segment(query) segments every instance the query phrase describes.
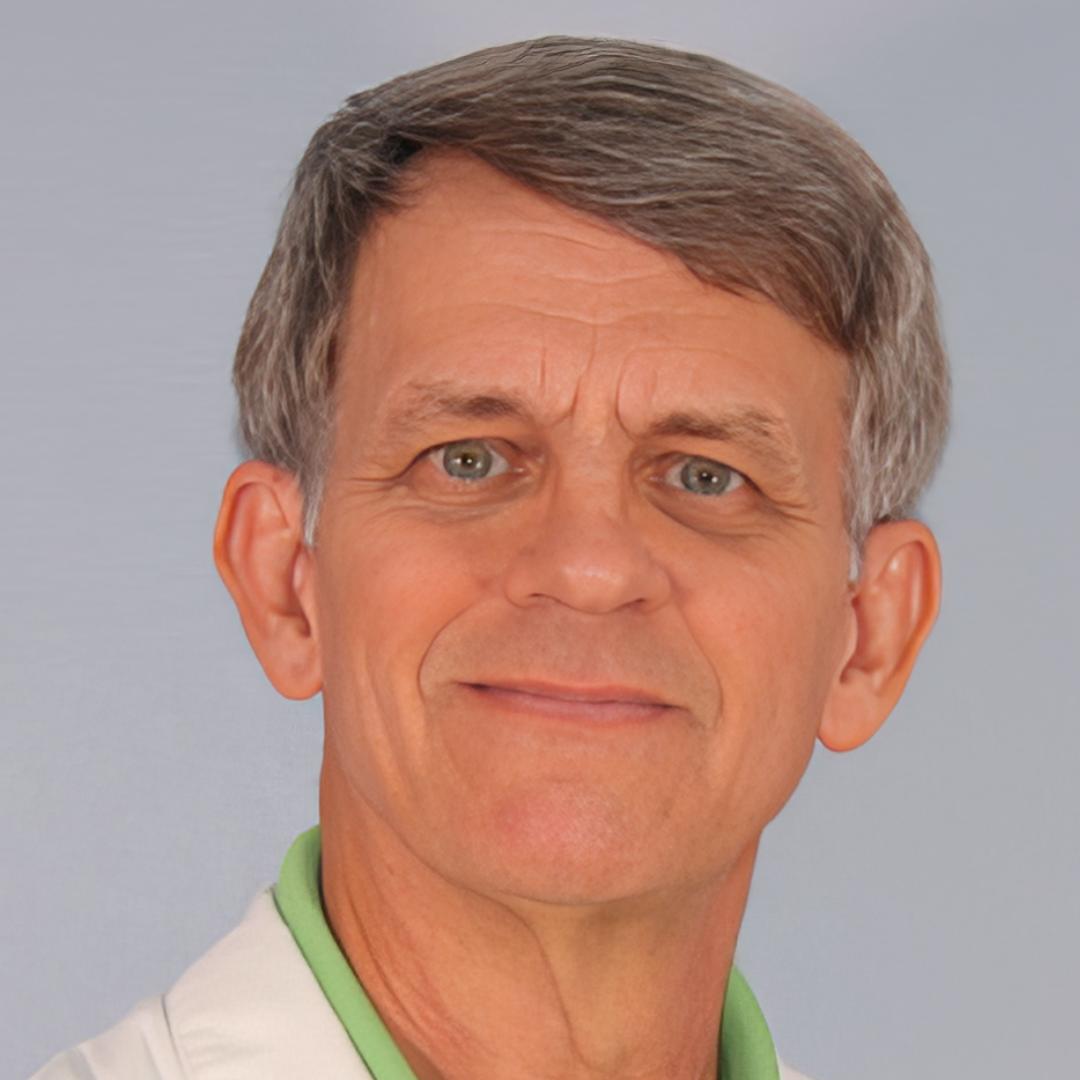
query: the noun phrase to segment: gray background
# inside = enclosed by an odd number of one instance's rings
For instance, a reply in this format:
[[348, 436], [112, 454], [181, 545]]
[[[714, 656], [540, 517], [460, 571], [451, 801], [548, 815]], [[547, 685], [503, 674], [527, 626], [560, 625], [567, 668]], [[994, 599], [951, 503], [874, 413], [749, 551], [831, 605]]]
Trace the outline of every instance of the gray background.
[[228, 366], [245, 305], [267, 255], [291, 169], [315, 126], [351, 90], [475, 47], [554, 31], [632, 36], [711, 52], [789, 85], [824, 108], [861, 140], [892, 178], [936, 261], [957, 385], [954, 438], [924, 513], [941, 540], [946, 570], [944, 612], [903, 702], [872, 744], [846, 757], [819, 751], [795, 800], [766, 835], [739, 954], [786, 1058], [820, 1080], [1065, 1078], [1077, 998], [1077, 731], [1080, 583], [1076, 567], [1078, 434], [1078, 16], [1063, 3], [643, 2], [513, 4], [490, 2], [124, 3], [9, 5], [0, 25], [0, 356], [0, 514], [0, 810], [4, 817], [0, 1076], [24, 1077], [52, 1053], [113, 1023], [137, 998], [163, 989], [238, 918], [256, 888], [273, 880], [287, 842], [315, 819], [321, 707], [280, 700], [262, 676], [210, 559], [211, 532], [222, 484], [236, 460]]

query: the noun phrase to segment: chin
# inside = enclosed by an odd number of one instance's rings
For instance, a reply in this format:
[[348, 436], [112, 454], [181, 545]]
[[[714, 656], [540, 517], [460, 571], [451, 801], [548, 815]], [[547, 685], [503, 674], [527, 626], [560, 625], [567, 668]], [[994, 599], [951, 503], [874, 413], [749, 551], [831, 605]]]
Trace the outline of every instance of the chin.
[[655, 828], [640, 830], [633, 826], [633, 817], [600, 795], [580, 791], [549, 791], [503, 798], [482, 827], [470, 830], [461, 862], [469, 867], [470, 885], [479, 891], [556, 904], [585, 904], [613, 901], [651, 891], [663, 883], [662, 832]]

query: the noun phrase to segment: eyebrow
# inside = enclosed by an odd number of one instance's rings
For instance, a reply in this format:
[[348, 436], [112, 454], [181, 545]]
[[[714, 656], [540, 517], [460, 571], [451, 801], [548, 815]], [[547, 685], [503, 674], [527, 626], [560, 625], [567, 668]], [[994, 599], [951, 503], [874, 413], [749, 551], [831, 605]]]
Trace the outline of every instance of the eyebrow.
[[[690, 408], [673, 411], [653, 420], [643, 433], [645, 438], [686, 437], [743, 445], [786, 477], [798, 477], [802, 474], [801, 460], [787, 425], [773, 414], [752, 406], [735, 406], [716, 410]], [[518, 394], [500, 389], [468, 391], [448, 379], [427, 382], [409, 382], [398, 399], [383, 416], [379, 427], [399, 438], [421, 431], [434, 422], [445, 419], [484, 419], [507, 418], [536, 423], [527, 399]]]

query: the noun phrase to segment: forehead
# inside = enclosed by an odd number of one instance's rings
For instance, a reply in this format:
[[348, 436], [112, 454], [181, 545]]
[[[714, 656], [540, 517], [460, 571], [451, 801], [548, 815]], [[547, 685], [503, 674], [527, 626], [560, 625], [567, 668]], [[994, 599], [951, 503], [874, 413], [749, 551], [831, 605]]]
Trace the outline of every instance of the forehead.
[[559, 414], [585, 381], [611, 389], [618, 409], [641, 416], [664, 397], [671, 408], [715, 397], [732, 405], [769, 406], [782, 413], [797, 401], [817, 403], [830, 414], [838, 413], [846, 370], [844, 360], [769, 301], [740, 297], [701, 282], [672, 254], [633, 239], [607, 223], [568, 208], [465, 154], [440, 152], [422, 160], [412, 173], [407, 207], [379, 219], [364, 242], [354, 274], [340, 338], [339, 389], [358, 411], [353, 419], [372, 422], [414, 384], [456, 377], [465, 391], [471, 385], [534, 393], [539, 410]]

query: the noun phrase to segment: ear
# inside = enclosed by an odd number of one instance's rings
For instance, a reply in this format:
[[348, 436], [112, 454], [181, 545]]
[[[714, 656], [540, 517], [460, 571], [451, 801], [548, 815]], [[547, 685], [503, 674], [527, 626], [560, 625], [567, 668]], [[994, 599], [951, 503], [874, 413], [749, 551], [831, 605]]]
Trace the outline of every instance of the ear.
[[303, 542], [303, 500], [294, 474], [262, 461], [250, 460], [237, 467], [227, 481], [214, 533], [214, 558], [218, 570], [235, 603], [249, 641], [269, 680], [283, 696], [294, 699], [309, 698], [322, 687], [321, 662], [316, 633], [312, 553]]
[[934, 622], [939, 608], [941, 587], [940, 555], [933, 535], [925, 525], [912, 519], [879, 524], [868, 534], [863, 551], [862, 570], [849, 598], [851, 625], [847, 654], [827, 704], [818, 735], [823, 744], [834, 751], [847, 751], [863, 744], [878, 730], [897, 702], [905, 686], [920, 649]]

